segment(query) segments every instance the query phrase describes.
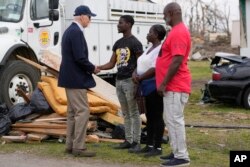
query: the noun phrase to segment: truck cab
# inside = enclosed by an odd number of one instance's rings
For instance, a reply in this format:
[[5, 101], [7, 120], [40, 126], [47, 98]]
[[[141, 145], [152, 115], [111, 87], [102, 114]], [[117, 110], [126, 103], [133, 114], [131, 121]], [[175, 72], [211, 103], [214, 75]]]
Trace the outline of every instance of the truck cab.
[[[0, 3], [0, 76], [0, 103], [6, 103], [8, 106], [25, 101], [17, 92], [16, 89], [22, 89], [25, 93], [30, 94], [36, 88], [36, 84], [40, 79], [41, 71], [18, 59], [17, 55], [27, 58], [38, 63], [43, 52], [47, 50], [60, 56], [61, 54], [61, 38], [64, 31], [73, 21], [73, 14], [76, 7], [80, 5], [88, 5], [93, 12], [97, 14], [97, 17], [93, 17], [90, 26], [84, 31], [88, 44], [89, 54], [89, 58], [92, 63], [96, 65], [100, 65], [108, 62], [112, 54], [112, 48], [115, 41], [122, 37], [122, 34], [118, 34], [117, 25], [120, 16], [127, 14], [131, 15], [135, 18], [135, 23], [131, 32], [142, 42], [144, 48], [148, 47], [146, 36], [150, 27], [154, 24], [164, 24], [163, 17], [163, 5], [153, 3], [128, 0], [76, 0], [72, 1], [62, 0], [1, 0]], [[99, 75], [104, 78], [110, 78], [114, 80], [116, 72], [116, 67], [113, 70], [103, 71]]]
[[60, 39], [59, 35], [61, 30], [59, 22], [59, 19], [51, 24], [49, 17], [49, 0], [2, 0], [0, 3], [0, 47], [1, 45], [0, 54], [0, 102], [5, 102], [9, 106], [17, 103], [24, 102], [23, 97], [19, 96], [16, 90], [17, 88], [21, 89], [26, 93], [31, 93], [35, 87], [40, 78], [40, 71], [32, 66], [17, 59], [16, 54], [38, 63], [40, 53], [43, 49], [56, 50], [60, 50]]

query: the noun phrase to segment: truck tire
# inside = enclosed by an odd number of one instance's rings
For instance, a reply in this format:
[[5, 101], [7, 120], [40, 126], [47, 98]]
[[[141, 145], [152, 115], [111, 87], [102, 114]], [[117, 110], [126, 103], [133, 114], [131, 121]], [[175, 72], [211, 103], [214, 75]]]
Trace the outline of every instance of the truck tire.
[[246, 109], [250, 109], [250, 88], [247, 88], [245, 92], [244, 93], [243, 100], [243, 104]]
[[30, 65], [22, 61], [18, 60], [16, 61], [11, 61], [4, 65], [3, 69], [1, 69], [0, 78], [0, 101], [5, 104], [9, 107], [15, 104], [22, 102], [24, 102], [24, 99], [20, 96], [17, 93], [16, 89], [19, 87], [27, 94], [31, 94], [35, 88], [39, 80], [41, 75], [40, 71], [36, 69]]

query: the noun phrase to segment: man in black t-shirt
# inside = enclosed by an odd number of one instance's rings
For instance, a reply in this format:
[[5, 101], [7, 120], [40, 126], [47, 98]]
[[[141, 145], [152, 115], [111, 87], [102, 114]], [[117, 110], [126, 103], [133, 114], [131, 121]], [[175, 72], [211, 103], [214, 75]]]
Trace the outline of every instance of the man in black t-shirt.
[[101, 70], [108, 70], [114, 68], [115, 65], [117, 65], [117, 69], [116, 88], [117, 94], [121, 107], [124, 116], [125, 136], [125, 142], [120, 144], [116, 149], [124, 149], [129, 148], [129, 152], [136, 152], [140, 151], [140, 143], [141, 127], [141, 123], [140, 116], [134, 93], [135, 86], [132, 80], [132, 74], [135, 69], [137, 65], [137, 58], [141, 55], [143, 51], [141, 42], [130, 32], [134, 23], [133, 17], [129, 15], [124, 15], [120, 17], [118, 25], [117, 25], [119, 33], [123, 33], [123, 37], [116, 41], [113, 47], [113, 53], [111, 58], [109, 62], [105, 64], [97, 67]]

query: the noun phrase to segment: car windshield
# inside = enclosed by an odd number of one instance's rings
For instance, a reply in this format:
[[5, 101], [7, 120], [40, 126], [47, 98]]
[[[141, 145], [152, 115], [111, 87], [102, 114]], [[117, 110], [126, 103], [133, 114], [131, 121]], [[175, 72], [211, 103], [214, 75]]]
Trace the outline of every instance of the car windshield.
[[24, 0], [1, 0], [0, 3], [0, 21], [9, 22], [16, 22], [20, 21], [22, 14], [24, 2]]

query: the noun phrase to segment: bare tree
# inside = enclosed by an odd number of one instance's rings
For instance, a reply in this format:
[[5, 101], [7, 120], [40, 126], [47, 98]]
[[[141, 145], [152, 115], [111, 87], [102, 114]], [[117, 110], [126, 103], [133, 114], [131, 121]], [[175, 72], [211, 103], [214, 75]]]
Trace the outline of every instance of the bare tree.
[[206, 32], [223, 32], [227, 33], [228, 36], [230, 36], [229, 25], [230, 13], [230, 9], [227, 1], [224, 5], [224, 10], [219, 9], [217, 4], [215, 0], [212, 0], [209, 4], [204, 2], [203, 0], [186, 0], [185, 2], [189, 4], [187, 6], [186, 4], [184, 9], [186, 9], [184, 13], [185, 18], [188, 22], [189, 27], [192, 34], [195, 35], [199, 35], [203, 36]]

